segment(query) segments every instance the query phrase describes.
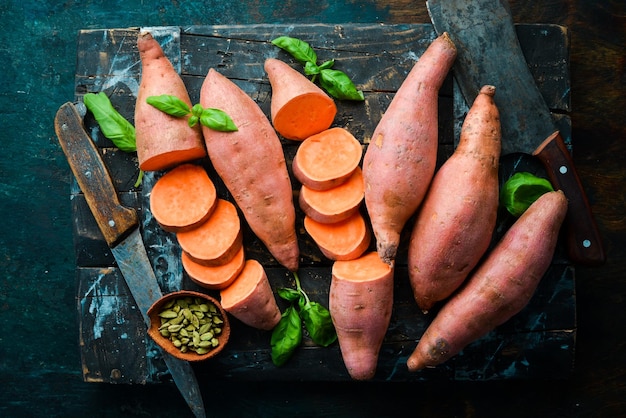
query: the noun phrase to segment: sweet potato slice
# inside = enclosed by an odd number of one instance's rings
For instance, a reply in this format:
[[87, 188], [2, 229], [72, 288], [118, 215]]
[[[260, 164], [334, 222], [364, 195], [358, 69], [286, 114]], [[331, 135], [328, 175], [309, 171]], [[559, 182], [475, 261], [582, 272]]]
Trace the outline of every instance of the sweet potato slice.
[[437, 160], [438, 140], [438, 93], [456, 57], [456, 48], [445, 32], [433, 41], [415, 64], [413, 68], [397, 91], [392, 101], [374, 131], [364, 156], [363, 165], [363, 174], [365, 185], [365, 204], [370, 217], [379, 255], [386, 263], [392, 263], [395, 259], [402, 231], [410, 217], [415, 213], [422, 201], [434, 174]]
[[336, 261], [332, 268], [332, 277], [329, 292], [329, 310], [336, 330], [343, 361], [351, 377], [356, 380], [367, 380], [374, 377], [377, 367], [379, 353], [390, 322], [393, 302], [393, 268], [380, 260], [376, 252], [369, 252], [361, 257], [350, 261]]
[[363, 152], [362, 144], [345, 128], [335, 127], [309, 137], [300, 144], [297, 151], [292, 164], [294, 176], [304, 185], [314, 190], [326, 190], [340, 185], [350, 177], [360, 162]]
[[304, 219], [304, 226], [307, 232], [316, 243], [323, 254], [328, 258], [332, 260], [351, 260], [359, 257], [368, 249], [371, 239], [371, 233], [369, 228], [360, 212], [356, 211], [347, 219], [331, 224], [318, 222], [307, 216]]
[[274, 58], [270, 58], [265, 61], [264, 67], [272, 87], [271, 110], [272, 123], [277, 132], [285, 138], [302, 141], [310, 136], [328, 129], [334, 120], [337, 110], [334, 100], [321, 89], [305, 76], [284, 62]]
[[332, 223], [339, 222], [348, 218], [359, 209], [364, 197], [364, 187], [361, 168], [357, 167], [349, 179], [340, 185], [333, 188], [321, 191], [311, 189], [303, 184], [299, 195], [299, 205], [305, 214], [317, 222], [326, 223]]
[[144, 171], [155, 171], [167, 169], [182, 163], [204, 158], [207, 154], [199, 125], [193, 128], [188, 125], [186, 118], [179, 118], [171, 116], [157, 109], [145, 101], [150, 96], [170, 95], [175, 96], [184, 102], [191, 108], [192, 104], [187, 90], [182, 79], [164, 53], [160, 45], [149, 32], [141, 32], [138, 37], [137, 44], [139, 50], [142, 71], [140, 84], [137, 96], [134, 118], [136, 137], [137, 154], [140, 168]]
[[221, 303], [222, 307], [229, 313], [242, 322], [252, 327], [263, 330], [272, 330], [280, 320], [281, 314], [265, 271], [262, 265], [257, 261], [253, 259], [246, 260], [243, 270], [231, 285], [220, 291]]
[[226, 112], [238, 127], [237, 132], [220, 132], [203, 127], [203, 132], [209, 157], [217, 173], [222, 179], [241, 211], [252, 231], [264, 244], [277, 261], [291, 271], [297, 271], [299, 263], [299, 250], [295, 225], [296, 218], [292, 187], [281, 143], [271, 124], [259, 106], [240, 88], [236, 84], [213, 69], [210, 69], [203, 83], [200, 93], [200, 102], [204, 108], [217, 108]]
[[179, 243], [183, 251], [195, 262], [207, 266], [217, 266], [228, 262], [238, 253], [243, 244], [243, 237], [240, 220], [236, 207], [229, 201], [219, 198], [217, 205], [213, 213], [206, 222], [195, 228], [188, 231], [183, 231], [176, 234]]
[[457, 354], [470, 343], [482, 337], [519, 312], [526, 306], [536, 290], [537, 286], [549, 267], [556, 248], [560, 229], [567, 211], [568, 204], [563, 191], [546, 192], [538, 198], [516, 221], [461, 288], [450, 300], [446, 302], [426, 330], [407, 362], [409, 371], [416, 371], [426, 367], [433, 367], [443, 363]]
[[215, 266], [207, 266], [196, 263], [185, 251], [181, 255], [183, 267], [192, 281], [201, 286], [207, 289], [218, 290], [225, 288], [232, 284], [241, 272], [245, 264], [245, 251], [243, 245], [232, 259], [224, 264]]
[[215, 186], [204, 168], [198, 165], [186, 163], [174, 168], [157, 180], [150, 193], [150, 209], [155, 219], [163, 229], [172, 232], [177, 232], [192, 229], [203, 223], [210, 217], [217, 205], [217, 194]]

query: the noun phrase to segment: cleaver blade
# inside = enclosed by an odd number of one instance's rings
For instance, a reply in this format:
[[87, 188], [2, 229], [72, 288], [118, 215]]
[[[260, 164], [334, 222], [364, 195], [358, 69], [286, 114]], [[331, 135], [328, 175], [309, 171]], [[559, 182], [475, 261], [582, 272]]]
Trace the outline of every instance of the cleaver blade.
[[554, 188], [562, 190], [568, 199], [568, 211], [565, 222], [566, 244], [570, 259], [575, 263], [586, 265], [598, 265], [604, 263], [605, 257], [602, 241], [585, 192], [570, 154], [529, 69], [518, 40], [507, 0], [430, 0], [425, 3], [437, 34], [447, 32], [457, 48], [457, 59], [453, 68], [454, 76], [467, 103], [473, 103], [481, 87], [488, 84], [496, 86], [495, 102], [500, 112], [502, 135], [502, 155], [517, 153], [531, 154], [541, 161]]

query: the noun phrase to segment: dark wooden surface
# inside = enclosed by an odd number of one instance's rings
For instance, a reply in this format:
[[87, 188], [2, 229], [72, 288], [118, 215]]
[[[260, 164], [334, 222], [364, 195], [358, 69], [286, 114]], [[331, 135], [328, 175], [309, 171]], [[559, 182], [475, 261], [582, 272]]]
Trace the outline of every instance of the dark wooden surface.
[[[142, 26], [280, 23], [429, 23], [424, 3], [411, 1], [313, 2], [178, 2], [112, 1], [102, 4], [26, 0], [1, 4], [3, 76], [0, 83], [1, 137], [4, 150], [0, 163], [2, 227], [1, 238], [0, 319], [3, 331], [0, 341], [0, 415], [5, 416], [111, 417], [116, 416], [191, 416], [173, 385], [119, 385], [84, 383], [82, 377], [76, 294], [72, 207], [69, 170], [53, 132], [52, 118], [59, 105], [73, 98], [78, 31], [82, 29]], [[624, 302], [626, 295], [624, 162], [626, 129], [624, 122], [626, 99], [624, 70], [626, 7], [622, 1], [552, 0], [544, 2], [511, 1], [516, 23], [547, 23], [568, 26], [571, 37], [570, 63], [572, 107], [571, 112], [574, 158], [605, 241], [608, 257], [605, 266], [590, 268], [576, 266], [576, 362], [572, 377], [557, 380], [541, 379], [488, 382], [441, 381], [401, 383], [300, 383], [228, 382], [218, 385], [205, 378], [200, 379], [213, 416], [354, 416], [389, 417], [406, 415], [407, 409], [420, 416], [623, 416], [626, 412], [626, 382], [624, 356], [626, 321]]]
[[[268, 117], [272, 92], [262, 65], [267, 57], [276, 57], [300, 67], [268, 41], [285, 33], [315, 45], [320, 61], [336, 58], [336, 68], [343, 68], [366, 95], [364, 103], [338, 102], [338, 114], [333, 125], [347, 128], [366, 146], [393, 94], [415, 62], [436, 36], [430, 24], [374, 25], [359, 24], [317, 25], [271, 25], [160, 27], [150, 29], [186, 82], [193, 103], [198, 103], [200, 87], [209, 68], [215, 68], [236, 83], [257, 101]], [[575, 364], [576, 319], [575, 314], [575, 269], [566, 258], [561, 244], [530, 305], [520, 315], [464, 350], [460, 356], [436, 369], [408, 374], [405, 362], [437, 310], [422, 315], [412, 297], [406, 270], [407, 233], [397, 259], [392, 320], [378, 361], [376, 381], [392, 382], [440, 379], [457, 380], [489, 380], [569, 377]], [[154, 343], [145, 337], [145, 327], [118, 271], [104, 240], [100, 236], [78, 187], [73, 184], [72, 197], [79, 222], [75, 231], [78, 271], [77, 302], [84, 375], [85, 381], [118, 383], [159, 382], [166, 370], [160, 357], [152, 355]], [[279, 380], [328, 381], [350, 381], [337, 344], [327, 348], [317, 347], [305, 333], [303, 346], [285, 366], [278, 368], [271, 363], [269, 341], [271, 333], [257, 331], [233, 319], [233, 332], [228, 346], [219, 356], [196, 367], [197, 374], [207, 374], [209, 379], [238, 381]], [[131, 122], [140, 78], [139, 55], [136, 46], [138, 28], [81, 31], [78, 39], [76, 100], [81, 100], [84, 93], [104, 91]], [[161, 229], [151, 215], [148, 198], [153, 184], [163, 173], [147, 173], [140, 189], [132, 185], [138, 172], [135, 154], [118, 152], [101, 132], [91, 116], [85, 126], [106, 156], [120, 193], [142, 213], [143, 237], [162, 289], [167, 292], [182, 289], [204, 291], [218, 298], [219, 292], [210, 292], [195, 285], [182, 269], [176, 236]], [[570, 142], [569, 48], [567, 32], [557, 25], [520, 25], [517, 32], [542, 92], [563, 131], [564, 137]], [[327, 306], [332, 262], [324, 257], [302, 227], [303, 214], [297, 206], [297, 226], [301, 255], [300, 275], [303, 286], [313, 299]], [[450, 156], [468, 108], [450, 74], [440, 93], [439, 165]], [[263, 263], [273, 288], [294, 287], [293, 277], [278, 264], [242, 220], [245, 228], [244, 241], [247, 256]], [[502, 183], [515, 172], [530, 171], [546, 176], [532, 157], [515, 155], [504, 157], [501, 166]], [[514, 219], [501, 210], [493, 241], [497, 242]], [[202, 161], [211, 174], [221, 198], [233, 200], [206, 159]], [[289, 168], [300, 142], [282, 140]], [[292, 176], [295, 200], [301, 184]], [[283, 311], [287, 304], [277, 298]]]

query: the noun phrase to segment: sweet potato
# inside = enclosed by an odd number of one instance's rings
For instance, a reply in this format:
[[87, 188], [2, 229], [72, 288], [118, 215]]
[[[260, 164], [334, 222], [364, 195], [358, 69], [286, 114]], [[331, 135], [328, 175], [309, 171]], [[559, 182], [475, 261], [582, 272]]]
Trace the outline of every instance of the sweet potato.
[[164, 230], [172, 232], [178, 232], [195, 228], [206, 221], [210, 217], [217, 205], [217, 192], [214, 184], [203, 167], [193, 164], [185, 163], [172, 169], [157, 180], [150, 193], [150, 209], [155, 219]]
[[336, 330], [343, 361], [351, 377], [356, 380], [367, 380], [373, 378], [376, 371], [379, 353], [391, 318], [393, 299], [393, 267], [381, 261], [376, 252], [369, 252], [361, 257], [350, 261], [337, 261], [333, 263], [331, 283], [329, 291], [329, 310]]
[[516, 221], [461, 288], [443, 306], [425, 332], [407, 362], [408, 369], [413, 372], [426, 367], [433, 367], [446, 361], [458, 353], [469, 344], [485, 335], [523, 309], [532, 297], [538, 284], [550, 265], [555, 249], [560, 228], [566, 213], [568, 203], [562, 191], [547, 192], [537, 199]]
[[285, 138], [293, 140], [301, 141], [313, 135], [328, 129], [334, 120], [337, 110], [334, 100], [310, 80], [302, 74], [284, 62], [274, 58], [270, 58], [265, 61], [264, 67], [269, 79], [272, 88], [271, 107], [271, 116], [273, 125], [277, 132]]
[[243, 270], [231, 285], [220, 291], [221, 305], [226, 311], [244, 323], [252, 327], [263, 330], [272, 330], [280, 320], [281, 314], [265, 271], [262, 265], [257, 261], [249, 258], [246, 262]]
[[326, 190], [340, 185], [350, 177], [360, 162], [363, 152], [362, 145], [350, 132], [343, 128], [335, 127], [309, 137], [300, 144], [294, 157], [292, 165], [294, 176], [304, 185], [314, 190]]
[[304, 226], [307, 232], [316, 243], [323, 254], [328, 258], [332, 260], [351, 260], [359, 257], [368, 249], [371, 239], [371, 233], [369, 228], [360, 212], [356, 211], [348, 218], [338, 222], [332, 223], [321, 223], [307, 216], [304, 219]]
[[339, 222], [346, 219], [359, 210], [364, 197], [364, 188], [361, 168], [357, 167], [350, 178], [340, 185], [330, 189], [321, 191], [311, 189], [303, 184], [298, 197], [300, 207], [307, 216], [318, 222], [325, 223], [332, 223]]
[[243, 245], [232, 259], [223, 264], [214, 266], [205, 266], [194, 261], [184, 250], [181, 255], [181, 259], [183, 267], [191, 280], [197, 284], [207, 289], [216, 290], [225, 288], [232, 284], [242, 271], [245, 264], [245, 251]]
[[438, 138], [438, 93], [456, 57], [456, 49], [446, 32], [432, 42], [424, 53], [418, 60], [397, 91], [389, 106], [374, 130], [364, 156], [363, 167], [363, 174], [365, 186], [365, 204], [369, 214], [377, 244], [377, 250], [381, 259], [387, 263], [392, 263], [395, 259], [402, 231], [409, 218], [414, 214], [421, 203], [433, 177], [437, 160]]
[[242, 90], [234, 83], [213, 69], [210, 69], [203, 83], [200, 93], [200, 104], [206, 108], [218, 108], [226, 112], [238, 127], [237, 132], [220, 132], [203, 127], [203, 132], [209, 157], [217, 173], [221, 178], [232, 195], [251, 229], [264, 244], [277, 261], [291, 271], [296, 271], [299, 264], [299, 250], [295, 226], [295, 211], [292, 187], [280, 141], [269, 121], [258, 105]]
[[144, 171], [155, 171], [167, 169], [182, 163], [202, 158], [207, 155], [200, 127], [189, 127], [186, 119], [171, 116], [157, 109], [146, 102], [147, 97], [166, 94], [178, 97], [191, 108], [191, 101], [187, 90], [181, 78], [163, 52], [162, 48], [149, 32], [141, 32], [138, 37], [137, 44], [140, 54], [142, 73], [136, 103], [134, 118], [136, 137], [137, 154], [140, 168]]
[[228, 262], [238, 253], [243, 244], [243, 236], [239, 216], [236, 207], [229, 201], [222, 199], [218, 199], [217, 206], [209, 219], [199, 226], [191, 230], [178, 232], [176, 236], [182, 250], [195, 262], [207, 266], [217, 266]]
[[409, 276], [415, 299], [421, 310], [428, 311], [436, 303], [447, 298], [457, 289], [480, 260], [490, 244], [496, 221], [499, 199], [498, 169], [501, 146], [501, 133], [498, 109], [494, 102], [495, 86], [484, 86], [476, 98], [463, 123], [459, 143], [455, 151], [436, 173], [416, 218], [410, 239], [408, 255]]

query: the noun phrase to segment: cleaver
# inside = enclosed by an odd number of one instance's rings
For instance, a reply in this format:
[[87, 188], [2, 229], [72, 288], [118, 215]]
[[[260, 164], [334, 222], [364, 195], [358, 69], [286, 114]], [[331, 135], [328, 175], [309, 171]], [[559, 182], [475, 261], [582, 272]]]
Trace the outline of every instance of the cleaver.
[[541, 161], [554, 188], [562, 190], [568, 199], [568, 210], [565, 222], [565, 242], [571, 262], [586, 265], [598, 265], [604, 263], [605, 257], [603, 246], [588, 200], [577, 173], [570, 154], [529, 69], [518, 40], [507, 0], [430, 0], [425, 3], [437, 34], [447, 32], [457, 48], [458, 54], [453, 70], [454, 76], [467, 103], [472, 104], [482, 85], [490, 84], [496, 86], [495, 100], [500, 112], [502, 135], [502, 154], [523, 153], [533, 155]]
[[[134, 209], [122, 206], [119, 201], [110, 175], [95, 145], [84, 129], [83, 119], [86, 109], [83, 103], [74, 104], [67, 102], [58, 109], [54, 122], [56, 134], [73, 173], [82, 191], [98, 225], [116, 261], [147, 326], [151, 323], [147, 312], [154, 302], [161, 297], [162, 293], [147, 255], [139, 229], [138, 215]], [[176, 385], [196, 417], [206, 417], [199, 387], [191, 365], [187, 362], [173, 357], [162, 350], [163, 358]]]

